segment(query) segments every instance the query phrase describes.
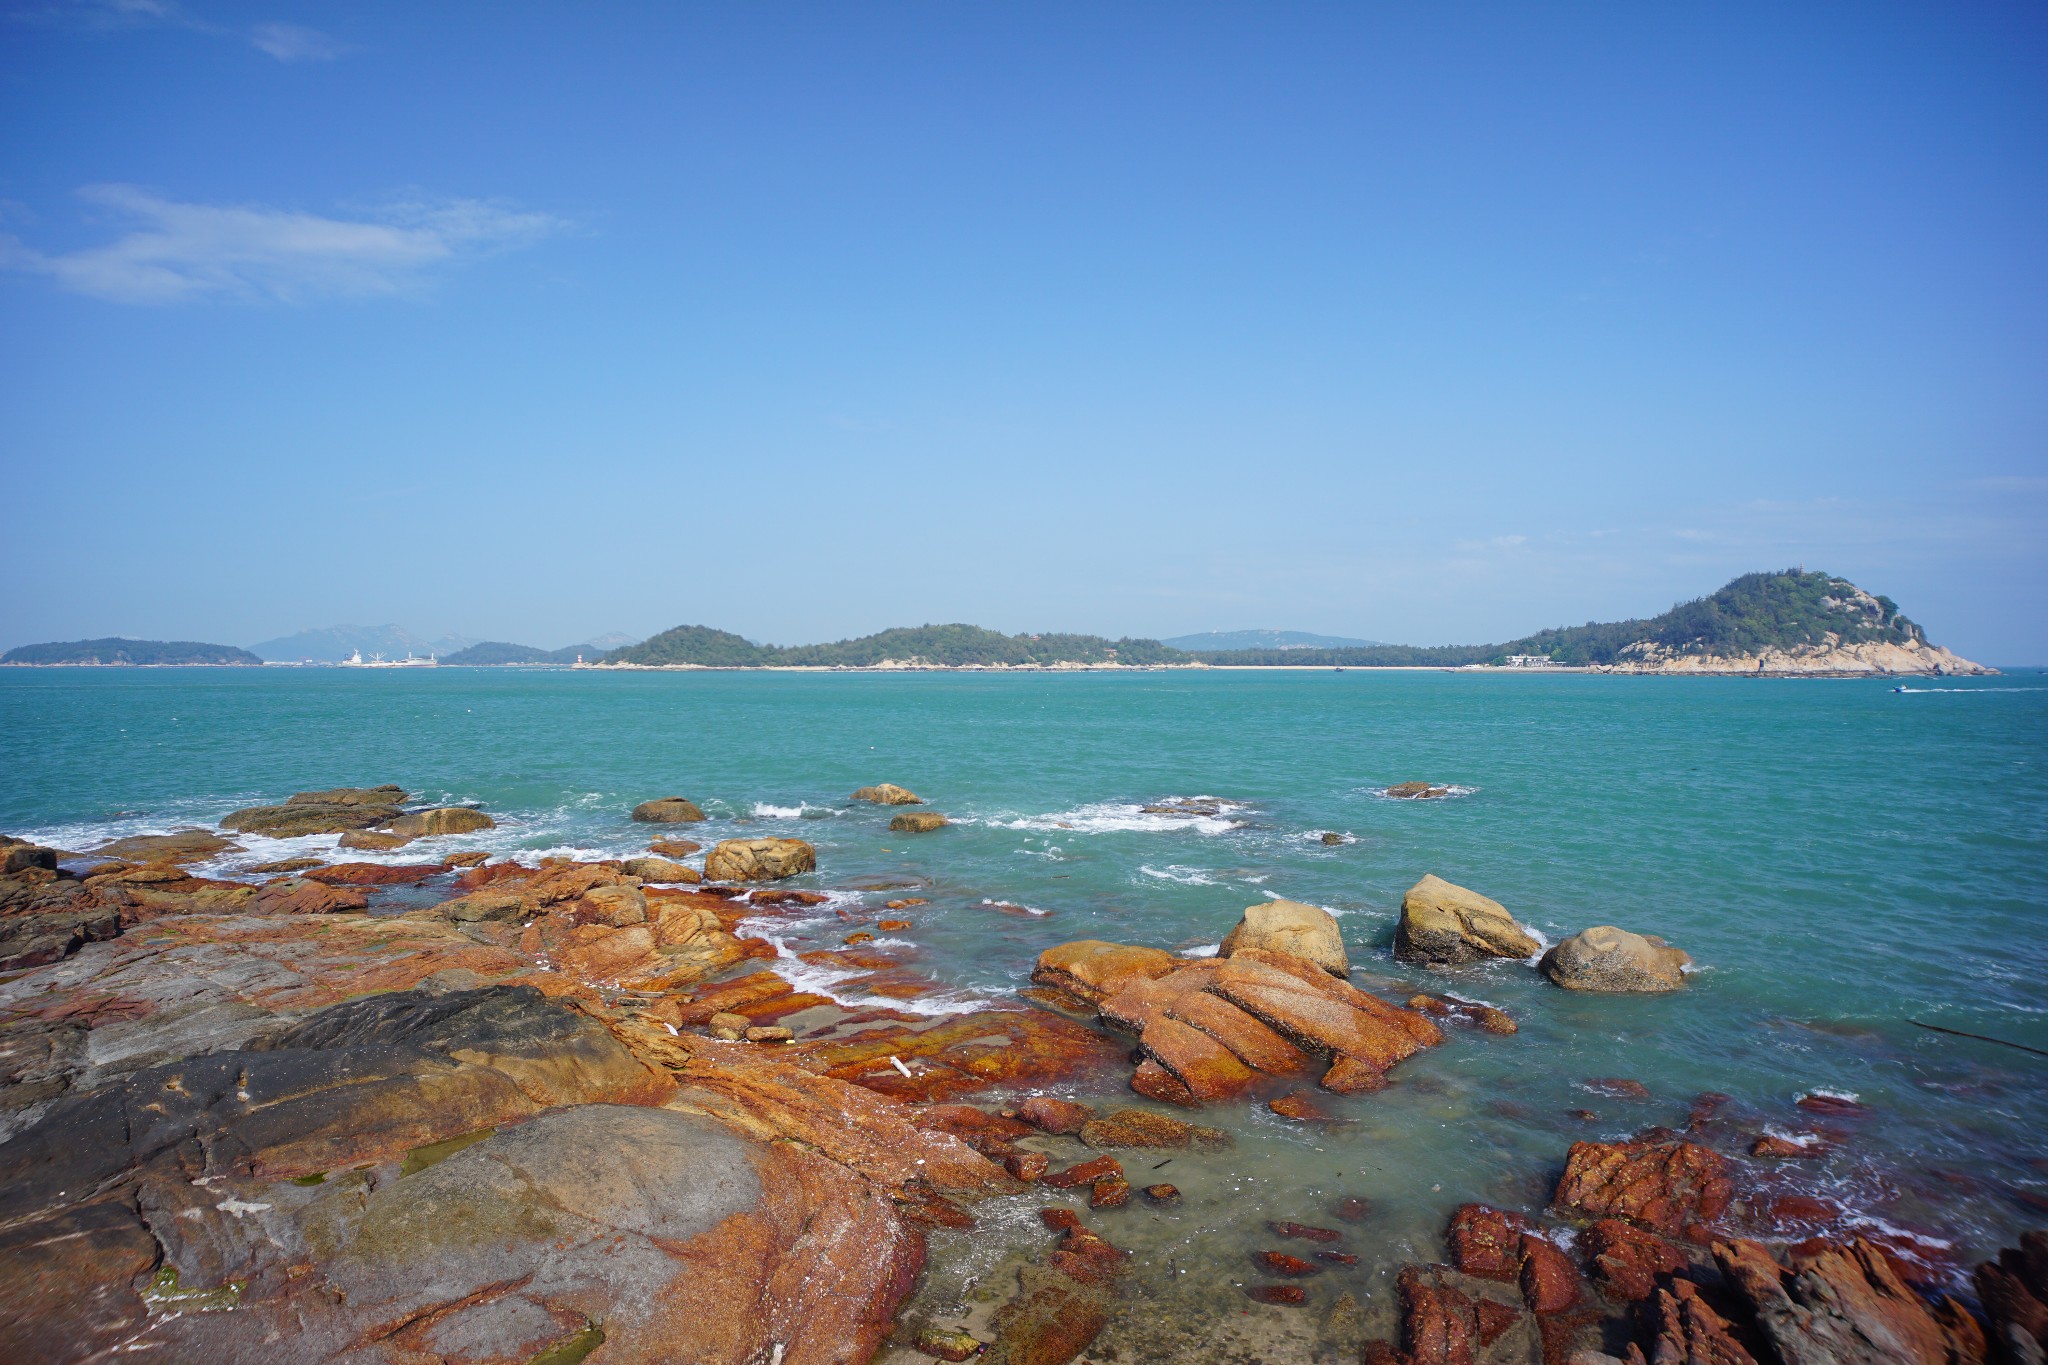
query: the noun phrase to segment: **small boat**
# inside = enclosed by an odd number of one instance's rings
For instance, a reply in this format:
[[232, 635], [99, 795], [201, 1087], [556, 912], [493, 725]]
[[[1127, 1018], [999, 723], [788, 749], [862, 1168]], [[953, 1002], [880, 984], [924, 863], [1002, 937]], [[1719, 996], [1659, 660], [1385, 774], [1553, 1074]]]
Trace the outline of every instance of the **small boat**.
[[1906, 693], [1908, 689], [1903, 685], [1896, 685], [1890, 690], [1896, 694]]

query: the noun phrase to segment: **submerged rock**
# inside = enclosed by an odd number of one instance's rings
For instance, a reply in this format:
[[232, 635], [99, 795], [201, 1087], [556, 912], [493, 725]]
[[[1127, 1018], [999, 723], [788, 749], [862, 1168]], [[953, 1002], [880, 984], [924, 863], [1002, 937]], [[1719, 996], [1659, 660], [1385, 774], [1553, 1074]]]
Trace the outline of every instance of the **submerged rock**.
[[651, 800], [637, 805], [630, 814], [634, 821], [653, 823], [679, 823], [700, 822], [707, 819], [706, 814], [692, 801], [678, 796]]
[[802, 840], [783, 838], [725, 840], [716, 845], [706, 857], [704, 876], [716, 881], [752, 881], [777, 880], [814, 871], [817, 865], [814, 846]]
[[391, 821], [388, 827], [393, 833], [407, 839], [452, 834], [468, 833], [496, 828], [496, 822], [483, 812], [469, 807], [455, 806], [436, 808], [404, 814]]
[[90, 851], [96, 857], [143, 863], [161, 862], [180, 863], [199, 861], [226, 853], [243, 851], [241, 846], [209, 830], [190, 828], [163, 835], [130, 836], [104, 844]]
[[1230, 1134], [1152, 1111], [1126, 1108], [1086, 1121], [1077, 1132], [1084, 1143], [1093, 1148], [1119, 1148], [1216, 1149], [1232, 1146]]
[[696, 841], [680, 838], [666, 838], [651, 841], [648, 847], [650, 853], [666, 858], [679, 859], [701, 851], [703, 846]]
[[923, 804], [922, 798], [907, 789], [892, 783], [884, 783], [860, 788], [848, 799], [880, 805], [910, 805]]
[[1575, 1142], [1568, 1153], [1566, 1169], [1552, 1198], [1557, 1210], [1592, 1218], [1615, 1217], [1664, 1236], [1704, 1240], [1705, 1232], [1725, 1211], [1734, 1195], [1727, 1160], [1710, 1149], [1688, 1142], [1636, 1141], [1616, 1144]]
[[941, 814], [934, 812], [901, 813], [892, 818], [889, 825], [890, 830], [896, 832], [922, 833], [935, 831], [948, 825], [949, 821]]
[[402, 788], [389, 784], [372, 788], [346, 788], [296, 793], [282, 805], [244, 808], [223, 816], [219, 824], [234, 831], [282, 838], [374, 828], [398, 816], [407, 794]]
[[1227, 959], [1244, 950], [1261, 950], [1282, 953], [1311, 962], [1338, 977], [1348, 977], [1349, 965], [1341, 933], [1334, 917], [1323, 908], [1283, 899], [1248, 907], [1240, 921], [1221, 942], [1218, 955]]
[[1421, 781], [1409, 781], [1392, 785], [1384, 789], [1383, 796], [1398, 799], [1425, 799], [1440, 798], [1450, 794], [1450, 787]]
[[1693, 962], [1689, 955], [1657, 937], [1640, 935], [1611, 926], [1595, 926], [1561, 942], [1546, 953], [1539, 966], [1552, 981], [1565, 989], [1613, 993], [1674, 991], [1685, 987], [1684, 969]]
[[1398, 959], [1434, 966], [1457, 965], [1493, 958], [1525, 959], [1537, 953], [1542, 945], [1499, 904], [1491, 899], [1428, 874], [1405, 893], [1393, 950]]
[[374, 851], [386, 851], [398, 849], [412, 842], [412, 837], [394, 833], [359, 830], [352, 830], [341, 835], [337, 842], [337, 847], [344, 849]]

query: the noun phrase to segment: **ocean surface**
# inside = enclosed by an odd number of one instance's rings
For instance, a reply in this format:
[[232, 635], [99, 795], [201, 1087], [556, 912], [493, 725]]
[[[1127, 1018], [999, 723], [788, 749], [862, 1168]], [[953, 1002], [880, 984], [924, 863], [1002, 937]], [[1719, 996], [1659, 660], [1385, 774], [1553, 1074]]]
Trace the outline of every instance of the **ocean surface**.
[[[1217, 943], [1247, 905], [1282, 896], [1337, 913], [1361, 984], [1397, 999], [1422, 987], [1498, 1004], [1521, 1023], [1511, 1038], [1453, 1028], [1449, 1042], [1402, 1065], [1385, 1093], [1331, 1102], [1351, 1123], [1306, 1129], [1250, 1107], [1204, 1113], [1239, 1139], [1232, 1152], [1133, 1164], [1133, 1180], [1173, 1180], [1187, 1195], [1178, 1210], [1114, 1210], [1096, 1225], [1140, 1256], [1146, 1337], [1123, 1340], [1127, 1359], [1170, 1358], [1168, 1322], [1241, 1321], [1275, 1339], [1293, 1319], [1242, 1298], [1266, 1218], [1324, 1222], [1336, 1197], [1368, 1198], [1375, 1217], [1350, 1237], [1363, 1262], [1317, 1282], [1383, 1304], [1390, 1267], [1440, 1256], [1444, 1215], [1467, 1199], [1540, 1208], [1572, 1142], [1683, 1123], [1697, 1094], [1722, 1092], [1735, 1121], [1831, 1138], [1823, 1159], [1779, 1164], [1759, 1177], [1833, 1211], [1779, 1216], [1775, 1232], [1878, 1230], [1945, 1275], [2048, 1219], [2048, 1056], [1929, 1030], [1914, 1021], [2048, 1050], [2048, 676], [1908, 684], [1386, 672], [1047, 674], [586, 673], [445, 668], [434, 670], [0, 670], [0, 831], [79, 850], [129, 832], [168, 831], [307, 788], [397, 782], [425, 801], [483, 803], [502, 827], [458, 842], [500, 854], [626, 856], [662, 831], [627, 820], [639, 800], [684, 794], [713, 815], [691, 838], [788, 832], [817, 844], [821, 871], [795, 884], [846, 893], [815, 917], [765, 925], [792, 950], [837, 944], [846, 921], [905, 891], [854, 890], [861, 879], [917, 879], [930, 902], [896, 938], [943, 986], [914, 1005], [932, 1011], [1012, 998], [1045, 946], [1086, 937], [1193, 950]], [[1434, 975], [1394, 963], [1388, 946], [1403, 890], [1428, 872], [1489, 894], [1550, 940], [1604, 922], [1669, 938], [1698, 961], [1684, 993], [1654, 997], [1572, 995], [1518, 962]], [[989, 1211], [979, 1231], [942, 1235], [918, 1310], [971, 1318], [1010, 1262], [1044, 1244], [1029, 1197]], [[885, 780], [912, 787], [955, 824], [923, 837], [888, 833], [890, 811], [847, 802], [854, 787]], [[247, 843], [210, 872], [333, 844], [325, 837]], [[1231, 803], [1212, 819], [1143, 814], [1140, 805], [1201, 795]], [[1381, 789], [1414, 778], [1457, 786], [1449, 800], [1390, 801]], [[1819, 1117], [1794, 1106], [1813, 1091], [1854, 1098], [1856, 1112]], [[792, 980], [832, 990], [832, 973], [787, 963]], [[1647, 1100], [1586, 1084], [1608, 1077], [1640, 1081]]]

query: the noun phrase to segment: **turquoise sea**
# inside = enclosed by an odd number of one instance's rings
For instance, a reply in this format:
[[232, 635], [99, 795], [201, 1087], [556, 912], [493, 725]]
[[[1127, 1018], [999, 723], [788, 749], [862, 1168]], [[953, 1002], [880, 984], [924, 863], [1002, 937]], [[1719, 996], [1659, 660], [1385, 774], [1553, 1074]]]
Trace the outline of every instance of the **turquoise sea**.
[[[1251, 1279], [1244, 1255], [1267, 1217], [1318, 1221], [1336, 1195], [1366, 1196], [1378, 1210], [1356, 1283], [1368, 1298], [1395, 1262], [1437, 1257], [1444, 1213], [1466, 1199], [1539, 1207], [1571, 1141], [1684, 1122], [1700, 1091], [1728, 1094], [1730, 1122], [1828, 1133], [1830, 1154], [1760, 1178], [1825, 1202], [1831, 1226], [1884, 1232], [1944, 1274], [2048, 1219], [2048, 1056], [1922, 1029], [1913, 1020], [2048, 1050], [2048, 676], [1886, 683], [1368, 672], [1052, 674], [585, 673], [441, 668], [437, 670], [0, 670], [0, 830], [79, 850], [118, 834], [176, 828], [306, 788], [396, 781], [427, 800], [481, 802], [502, 824], [465, 847], [617, 855], [644, 850], [649, 829], [626, 818], [638, 800], [686, 794], [714, 816], [691, 836], [789, 831], [817, 843], [821, 870], [802, 884], [849, 892], [833, 909], [872, 907], [895, 892], [849, 891], [861, 878], [918, 877], [929, 897], [902, 949], [946, 984], [924, 1009], [1008, 997], [1047, 945], [1085, 936], [1187, 949], [1216, 943], [1248, 904], [1280, 896], [1338, 912], [1363, 986], [1400, 998], [1417, 985], [1494, 1002], [1521, 1022], [1508, 1039], [1467, 1032], [1403, 1065], [1385, 1093], [1337, 1102], [1352, 1124], [1308, 1131], [1251, 1109], [1205, 1116], [1239, 1135], [1235, 1151], [1165, 1168], [1188, 1195], [1179, 1211], [1105, 1214], [1105, 1232], [1139, 1252], [1161, 1311], [1214, 1312], [1217, 1278]], [[1403, 889], [1429, 871], [1492, 896], [1551, 939], [1600, 922], [1665, 936], [1698, 960], [1687, 991], [1663, 998], [1574, 996], [1514, 962], [1434, 977], [1393, 963], [1387, 947]], [[975, 1281], [1035, 1234], [1027, 1200], [941, 1242], [927, 1302], [972, 1298]], [[852, 788], [881, 780], [907, 784], [956, 823], [935, 835], [890, 835], [887, 811], [846, 802]], [[772, 926], [791, 949], [836, 944], [847, 924], [835, 913]], [[1197, 795], [1235, 803], [1216, 819], [1142, 815], [1140, 804]], [[1380, 789], [1411, 778], [1457, 785], [1460, 795], [1431, 803], [1386, 800]], [[1855, 1097], [1857, 1113], [1820, 1117], [1793, 1107], [1812, 1090]], [[217, 874], [332, 837], [263, 846], [211, 868]], [[1583, 1083], [1617, 1076], [1642, 1083], [1651, 1098], [1627, 1100]]]

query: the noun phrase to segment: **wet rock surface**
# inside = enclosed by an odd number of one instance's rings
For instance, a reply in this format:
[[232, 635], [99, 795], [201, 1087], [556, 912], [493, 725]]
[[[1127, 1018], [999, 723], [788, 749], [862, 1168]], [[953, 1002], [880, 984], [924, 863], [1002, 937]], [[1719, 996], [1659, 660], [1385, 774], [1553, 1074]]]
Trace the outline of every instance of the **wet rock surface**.
[[1496, 901], [1432, 875], [1425, 876], [1405, 893], [1393, 948], [1397, 958], [1433, 966], [1461, 965], [1491, 958], [1527, 959], [1540, 951], [1541, 943]]
[[815, 849], [806, 841], [784, 838], [725, 840], [716, 845], [705, 859], [704, 877], [716, 881], [750, 881], [777, 880], [817, 870]]
[[1561, 942], [1546, 953], [1538, 965], [1554, 983], [1571, 990], [1619, 993], [1650, 993], [1680, 990], [1685, 984], [1683, 969], [1692, 963], [1689, 955], [1654, 936], [1645, 936], [1611, 926], [1595, 926]]

